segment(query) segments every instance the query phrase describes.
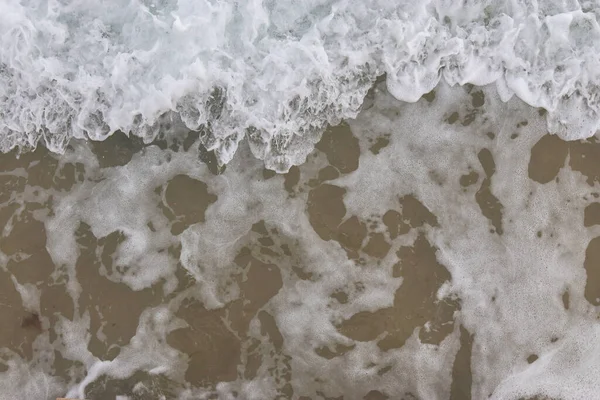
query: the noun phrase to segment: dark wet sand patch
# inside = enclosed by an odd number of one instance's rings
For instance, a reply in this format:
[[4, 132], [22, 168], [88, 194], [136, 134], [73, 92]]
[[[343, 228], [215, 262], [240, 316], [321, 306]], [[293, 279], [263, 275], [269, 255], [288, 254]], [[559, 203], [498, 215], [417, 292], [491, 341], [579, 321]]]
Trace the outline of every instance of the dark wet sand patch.
[[203, 182], [192, 178], [186, 175], [178, 175], [169, 181], [164, 189], [164, 197], [165, 201], [162, 208], [163, 212], [173, 223], [171, 230], [172, 234], [177, 235], [181, 233], [190, 226], [197, 223], [204, 222], [205, 218], [205, 212], [209, 205], [217, 201], [217, 197], [209, 192], [207, 185]]
[[529, 166], [529, 178], [540, 183], [547, 183], [555, 179], [560, 170], [564, 165], [569, 151], [569, 147], [568, 143], [562, 140], [555, 135], [544, 135], [533, 147], [531, 151], [531, 156]]
[[600, 142], [594, 137], [581, 141], [574, 141], [568, 142], [561, 139], [555, 135], [545, 135], [532, 147], [529, 168], [529, 178], [540, 183], [547, 183], [557, 178], [559, 170], [565, 166], [567, 155], [569, 158], [569, 167], [574, 171], [579, 172], [585, 176], [589, 185], [594, 185], [595, 182], [600, 182], [600, 165], [597, 161], [600, 157]]
[[479, 189], [475, 194], [475, 198], [480, 208], [482, 213], [491, 223], [494, 228], [494, 232], [502, 235], [503, 231], [502, 222], [502, 214], [503, 206], [496, 196], [492, 193], [491, 184], [492, 178], [496, 171], [495, 163], [491, 152], [487, 149], [482, 149], [477, 155], [486, 175]]
[[[238, 378], [238, 367], [241, 363], [242, 343], [246, 338], [249, 323], [257, 313], [282, 287], [281, 275], [277, 266], [265, 264], [252, 256], [246, 247], [239, 254], [235, 262], [242, 270], [236, 277], [242, 294], [239, 299], [227, 304], [223, 309], [207, 310], [199, 302], [191, 300], [178, 309], [176, 315], [186, 321], [189, 326], [170, 333], [168, 337], [168, 344], [189, 356], [185, 380], [197, 386], [213, 385], [222, 381], [232, 381]], [[263, 312], [261, 321], [265, 327], [270, 321]], [[273, 332], [273, 324], [270, 331]]]
[[372, 153], [376, 155], [379, 154], [382, 149], [386, 147], [390, 144], [390, 135], [385, 135], [387, 136], [378, 137], [372, 144], [369, 148], [369, 149]]
[[367, 341], [378, 340], [377, 344], [383, 350], [402, 347], [416, 328], [424, 326], [426, 322], [431, 322], [431, 330], [421, 329], [419, 337], [422, 342], [427, 343], [439, 344], [452, 331], [454, 313], [458, 308], [457, 301], [449, 299], [438, 301], [435, 295], [443, 283], [451, 279], [450, 275], [444, 266], [437, 262], [434, 249], [421, 234], [415, 242], [414, 247], [402, 247], [398, 252], [399, 263], [394, 267], [394, 277], [404, 277], [403, 283], [395, 294], [393, 307], [379, 310], [374, 312], [359, 312], [338, 326], [339, 331], [346, 336], [358, 341]]
[[337, 228], [341, 223], [346, 213], [346, 209], [343, 201], [343, 197], [347, 190], [340, 187], [328, 184], [323, 184], [309, 192], [307, 206], [307, 211], [309, 215], [309, 220], [315, 231], [323, 240], [331, 240]]
[[473, 185], [477, 182], [479, 178], [479, 174], [475, 171], [472, 171], [467, 174], [462, 175], [459, 181], [459, 182], [461, 186], [466, 187]]
[[589, 303], [596, 306], [600, 305], [600, 237], [596, 237], [590, 241], [587, 248], [584, 266], [587, 276], [584, 296]]
[[323, 151], [327, 156], [328, 162], [342, 174], [350, 173], [358, 168], [359, 164], [360, 149], [358, 140], [352, 133], [347, 124], [343, 123], [337, 126], [328, 128], [320, 141], [316, 146], [317, 149]]
[[[119, 354], [121, 346], [128, 344], [136, 332], [140, 315], [147, 307], [151, 307], [160, 303], [161, 297], [160, 289], [151, 288], [133, 292], [130, 287], [123, 283], [111, 281], [108, 277], [111, 271], [119, 266], [113, 264], [112, 255], [123, 238], [121, 232], [115, 232], [103, 238], [96, 238], [91, 231], [89, 226], [82, 223], [77, 232], [77, 238], [80, 254], [76, 267], [78, 281], [81, 286], [82, 291], [77, 305], [80, 312], [89, 312], [91, 317], [90, 328], [91, 335], [89, 349], [94, 355], [102, 359], [112, 360]], [[103, 340], [97, 336], [101, 329]]]
[[585, 208], [584, 213], [584, 226], [588, 227], [600, 224], [600, 203], [591, 203]]
[[473, 397], [471, 395], [472, 383], [471, 360], [474, 336], [468, 332], [469, 331], [462, 326], [460, 326], [460, 347], [456, 355], [452, 370], [452, 379], [450, 400], [469, 400]]

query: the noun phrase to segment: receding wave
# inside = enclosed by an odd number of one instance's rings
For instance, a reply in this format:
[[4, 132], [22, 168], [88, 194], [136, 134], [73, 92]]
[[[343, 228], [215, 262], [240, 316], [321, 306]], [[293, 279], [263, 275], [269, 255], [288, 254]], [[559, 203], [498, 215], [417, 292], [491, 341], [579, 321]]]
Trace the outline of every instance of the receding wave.
[[239, 0], [108, 0], [100, 2], [65, 0], [5, 0], [0, 15], [0, 150], [35, 146], [40, 140], [53, 151], [62, 152], [71, 137], [101, 140], [118, 130], [150, 140], [178, 125], [199, 131], [205, 146], [216, 153], [219, 161], [226, 164], [246, 137], [255, 156], [265, 160], [267, 167], [281, 171], [303, 162], [326, 125], [355, 116], [375, 79], [385, 73], [389, 91], [400, 100], [413, 101], [434, 88], [442, 78], [452, 85], [471, 83], [479, 85], [495, 83], [503, 101], [515, 95], [533, 106], [546, 108], [549, 131], [570, 139], [589, 137], [597, 130], [600, 119], [600, 27], [598, 23], [600, 1], [450, 0], [424, 1], [352, 0]]

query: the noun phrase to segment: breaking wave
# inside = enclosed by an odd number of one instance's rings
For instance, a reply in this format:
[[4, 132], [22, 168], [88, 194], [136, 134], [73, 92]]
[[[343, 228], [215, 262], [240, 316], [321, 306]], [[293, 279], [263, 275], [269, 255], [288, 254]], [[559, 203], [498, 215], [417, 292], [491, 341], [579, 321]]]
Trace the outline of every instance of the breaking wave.
[[101, 2], [77, 0], [4, 0], [0, 21], [0, 151], [35, 146], [40, 140], [54, 152], [63, 152], [71, 137], [102, 140], [118, 130], [141, 137], [147, 142], [178, 127], [199, 131], [204, 145], [215, 152], [221, 164], [230, 161], [240, 142], [246, 137], [254, 154], [272, 169], [283, 171], [304, 161], [325, 126], [356, 115], [375, 78], [385, 74], [389, 91], [400, 100], [415, 101], [443, 80], [450, 84], [495, 84], [503, 101], [515, 95], [534, 107], [546, 108], [549, 131], [571, 140], [593, 136], [600, 122], [600, 29], [600, 1], [472, 0], [391, 1], [387, 0], [162, 0], [108, 0]]

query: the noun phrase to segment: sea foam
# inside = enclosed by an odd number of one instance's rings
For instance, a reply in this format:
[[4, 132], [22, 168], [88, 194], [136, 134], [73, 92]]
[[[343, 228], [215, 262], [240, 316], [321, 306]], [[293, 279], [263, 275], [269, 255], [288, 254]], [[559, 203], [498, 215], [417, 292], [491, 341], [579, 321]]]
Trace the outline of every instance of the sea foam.
[[205, 147], [215, 151], [221, 164], [229, 162], [241, 141], [247, 138], [256, 157], [264, 159], [267, 167], [281, 172], [303, 162], [327, 124], [356, 116], [366, 94], [377, 77], [386, 74], [388, 90], [398, 99], [413, 102], [434, 88], [442, 78], [451, 85], [495, 83], [504, 102], [514, 94], [532, 106], [546, 108], [549, 131], [571, 140], [592, 136], [600, 124], [600, 73], [600, 27], [598, 23], [600, 1], [438, 0], [423, 1], [347, 0], [274, 1], [270, 0], [219, 1], [215, 0], [109, 0], [101, 2], [66, 0], [3, 0], [0, 18], [0, 151], [36, 145], [40, 140], [54, 152], [63, 152], [71, 137], [101, 140], [118, 130], [144, 138], [148, 142], [180, 124], [200, 132]]

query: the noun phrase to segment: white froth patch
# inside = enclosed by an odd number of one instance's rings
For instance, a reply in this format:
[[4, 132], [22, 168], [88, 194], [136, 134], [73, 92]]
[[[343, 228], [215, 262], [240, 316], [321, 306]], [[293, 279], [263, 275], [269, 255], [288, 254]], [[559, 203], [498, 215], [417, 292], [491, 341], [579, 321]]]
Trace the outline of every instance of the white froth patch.
[[[139, 370], [147, 371], [151, 374], [159, 374], [167, 372], [172, 376], [181, 379], [183, 372], [180, 356], [177, 351], [166, 345], [166, 335], [172, 330], [181, 326], [181, 322], [174, 320], [172, 315], [166, 307], [159, 307], [153, 309], [149, 308], [142, 313], [136, 334], [131, 340], [129, 345], [125, 346], [114, 360], [110, 361], [95, 359], [90, 359], [91, 363], [87, 367], [87, 374], [83, 380], [69, 390], [66, 397], [84, 398], [86, 387], [97, 379], [104, 375], [111, 378], [122, 379], [129, 377]], [[67, 341], [67, 345], [75, 345]]]
[[30, 366], [24, 362], [11, 362], [9, 366], [9, 370], [0, 376], [0, 384], [2, 387], [2, 393], [0, 393], [0, 399], [5, 400], [11, 400], [17, 398], [25, 398], [33, 400], [45, 400], [55, 398], [61, 394], [63, 390], [63, 386], [59, 379], [49, 376], [40, 370], [32, 370]]
[[40, 291], [35, 285], [30, 283], [20, 284], [14, 276], [12, 276], [12, 281], [20, 295], [22, 300], [23, 307], [27, 310], [31, 312], [35, 312], [39, 313], [40, 307]]
[[566, 1], [525, 2], [481, 0], [471, 1], [392, 2], [380, 0], [294, 1], [163, 1], [158, 3], [106, 1], [100, 5], [81, 2], [67, 6], [48, 1], [30, 3], [14, 0], [7, 1], [0, 22], [0, 108], [6, 111], [0, 123], [0, 150], [5, 151], [16, 146], [32, 146], [42, 139], [51, 150], [63, 153], [70, 137], [101, 140], [119, 129], [149, 140], [181, 123], [194, 130], [209, 127], [203, 141], [224, 163], [231, 161], [240, 141], [249, 136], [254, 155], [264, 160], [269, 168], [283, 171], [304, 161], [327, 123], [336, 124], [343, 118], [354, 118], [375, 77], [387, 74], [387, 88], [397, 99], [414, 102], [443, 80], [450, 84], [495, 84], [505, 102], [515, 95], [531, 105], [548, 109], [548, 129], [570, 139], [590, 137], [599, 126], [600, 100], [595, 96], [600, 84], [597, 73], [600, 31], [597, 10], [592, 2]]
[[[486, 109], [468, 126], [442, 123], [449, 113], [472, 99], [461, 90], [440, 85], [431, 107], [424, 99], [414, 105], [402, 105], [383, 95], [376, 98], [375, 106], [350, 124], [356, 136], [363, 139], [392, 131], [391, 144], [376, 157], [364, 150], [359, 171], [338, 180], [348, 187], [369, 187], [369, 190], [350, 190], [345, 198], [347, 208], [353, 212], [376, 213], [396, 203], [399, 196], [413, 194], [437, 216], [440, 227], [428, 230], [428, 238], [438, 249], [437, 258], [452, 273], [452, 284], [444, 290], [456, 293], [462, 301], [460, 321], [475, 335], [472, 360], [473, 382], [473, 398], [519, 398], [540, 393], [556, 398], [570, 399], [591, 398], [597, 385], [594, 344], [596, 335], [595, 314], [582, 296], [586, 278], [583, 264], [586, 246], [592, 236], [583, 225], [583, 209], [588, 202], [582, 198], [592, 190], [579, 175], [563, 168], [558, 181], [543, 185], [528, 179], [529, 151], [545, 133], [543, 121], [535, 110], [520, 106], [516, 100], [503, 106], [492, 89], [485, 89]], [[495, 172], [491, 179], [491, 190], [502, 204], [503, 234], [490, 233], [491, 224], [482, 214], [471, 190], [461, 191], [458, 181], [470, 166], [480, 173], [477, 188], [486, 175], [475, 155], [484, 147], [489, 148], [495, 160]], [[567, 283], [574, 305], [566, 312], [561, 300]], [[536, 354], [541, 358], [530, 366], [524, 361], [528, 354]], [[511, 137], [517, 124], [528, 120], [527, 126], [520, 128], [518, 138]], [[492, 142], [484, 134], [490, 130], [497, 136]], [[386, 110], [397, 109], [399, 114], [391, 118]]]
[[598, 383], [597, 372], [600, 368], [599, 357], [600, 348], [598, 344], [600, 337], [600, 331], [597, 325], [591, 325], [589, 321], [571, 322], [567, 334], [567, 338], [553, 349], [542, 355], [536, 362], [529, 366], [520, 368], [506, 378], [494, 392], [493, 399], [516, 398], [541, 394], [545, 395], [551, 398], [570, 399], [596, 398], [598, 391]]
[[94, 163], [88, 163], [89, 173], [95, 174], [94, 178], [83, 182], [68, 193], [60, 196], [55, 208], [55, 215], [47, 219], [46, 226], [48, 237], [48, 250], [55, 264], [61, 266], [66, 266], [71, 276], [70, 282], [76, 282], [72, 275], [79, 255], [75, 235], [80, 223], [87, 223], [97, 238], [105, 237], [114, 232], [120, 232], [125, 237], [112, 256], [114, 265], [128, 267], [124, 269], [104, 270], [105, 277], [126, 283], [134, 290], [140, 290], [151, 286], [161, 279], [166, 279], [173, 273], [176, 261], [168, 253], [167, 249], [178, 242], [169, 231], [169, 222], [158, 208], [160, 197], [153, 191], [181, 171], [206, 167], [193, 163], [193, 155], [180, 158], [178, 162], [169, 163], [167, 159], [168, 155], [151, 145], [142, 154], [136, 155], [126, 166], [101, 169]]

